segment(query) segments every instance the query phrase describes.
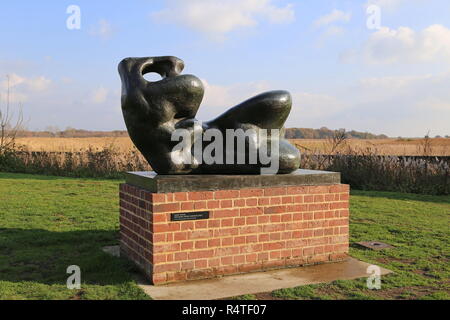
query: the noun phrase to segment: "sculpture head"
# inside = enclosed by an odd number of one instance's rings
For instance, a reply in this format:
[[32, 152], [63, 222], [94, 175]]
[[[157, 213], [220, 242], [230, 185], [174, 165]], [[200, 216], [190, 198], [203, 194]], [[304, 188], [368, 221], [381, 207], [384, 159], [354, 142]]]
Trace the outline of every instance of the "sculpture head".
[[[144, 115], [140, 112], [145, 111], [149, 116], [142, 120], [158, 123], [169, 121], [172, 119], [178, 119], [191, 118], [195, 117], [199, 108], [204, 95], [204, 86], [200, 79], [192, 75], [180, 75], [184, 68], [184, 61], [175, 57], [157, 57], [153, 58], [128, 58], [123, 60], [119, 65], [119, 71], [122, 81], [122, 105], [125, 111], [130, 113], [135, 112], [139, 114], [139, 119]], [[157, 73], [163, 78], [158, 81], [147, 81], [143, 76], [149, 73]], [[139, 110], [142, 108], [146, 110]]]

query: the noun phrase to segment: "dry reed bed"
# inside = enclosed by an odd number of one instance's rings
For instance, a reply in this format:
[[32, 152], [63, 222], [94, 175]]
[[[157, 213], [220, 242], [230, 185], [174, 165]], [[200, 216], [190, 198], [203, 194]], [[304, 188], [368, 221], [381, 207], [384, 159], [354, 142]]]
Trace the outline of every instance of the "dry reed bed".
[[[105, 137], [101, 138], [17, 138], [17, 144], [21, 145], [30, 151], [76, 152], [90, 150], [106, 150], [111, 148], [125, 153], [133, 150], [133, 145], [131, 141], [128, 137]], [[356, 150], [360, 152], [365, 152], [368, 150], [379, 155], [414, 156], [419, 156], [424, 154], [423, 147], [425, 143], [425, 139], [388, 139], [368, 140], [350, 139], [345, 142], [351, 151], [343, 149], [340, 153], [350, 153]], [[300, 150], [307, 153], [322, 154], [327, 152], [327, 140], [323, 139], [293, 139], [292, 142], [297, 145]], [[450, 139], [444, 138], [429, 139], [432, 156], [450, 156]]]
[[[308, 152], [303, 154], [301, 167], [307, 169], [313, 169], [342, 172], [342, 181], [357, 189], [379, 190], [429, 194], [450, 194], [450, 157], [409, 157], [385, 156], [367, 152], [358, 152], [349, 148], [345, 143], [340, 149], [345, 149], [348, 154], [343, 154], [338, 151], [333, 155], [326, 155]], [[152, 170], [140, 153], [134, 148], [126, 152], [110, 147], [106, 147], [102, 150], [92, 149], [76, 152], [36, 152], [25, 150], [13, 150], [0, 156], [0, 171], [17, 172], [61, 176], [86, 177], [121, 178], [126, 171], [141, 171]]]
[[36, 174], [43, 174], [59, 176], [82, 177], [121, 178], [124, 172], [133, 171], [144, 171], [151, 170], [151, 168], [140, 153], [135, 149], [125, 153], [112, 149], [97, 150], [91, 149], [78, 152], [38, 152], [22, 150], [11, 152], [0, 156], [0, 171], [18, 172]]

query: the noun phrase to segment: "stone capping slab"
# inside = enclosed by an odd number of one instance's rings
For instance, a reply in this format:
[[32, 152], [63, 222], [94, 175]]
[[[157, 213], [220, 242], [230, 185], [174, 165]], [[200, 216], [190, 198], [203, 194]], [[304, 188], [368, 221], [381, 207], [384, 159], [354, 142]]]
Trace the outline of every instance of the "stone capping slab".
[[230, 190], [248, 188], [283, 187], [288, 186], [328, 185], [341, 184], [341, 173], [300, 169], [290, 174], [276, 175], [159, 175], [154, 172], [130, 172], [126, 173], [126, 183], [132, 185], [139, 187], [154, 193], [167, 193], [203, 191]]

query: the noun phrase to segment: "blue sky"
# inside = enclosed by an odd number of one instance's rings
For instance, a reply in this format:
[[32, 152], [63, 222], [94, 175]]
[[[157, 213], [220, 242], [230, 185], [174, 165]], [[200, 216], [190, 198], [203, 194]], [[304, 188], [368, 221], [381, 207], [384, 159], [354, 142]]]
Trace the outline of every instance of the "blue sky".
[[[0, 25], [0, 89], [3, 107], [6, 87], [6, 75], [10, 76], [13, 92], [12, 98], [14, 105], [21, 103], [30, 129], [43, 129], [51, 125], [64, 129], [69, 126], [83, 129], [110, 130], [125, 128], [120, 108], [120, 82], [117, 72], [117, 64], [123, 58], [133, 56], [175, 55], [184, 60], [186, 65], [185, 73], [195, 74], [205, 82], [206, 95], [198, 116], [199, 120], [208, 120], [243, 100], [264, 91], [279, 89], [289, 90], [295, 100], [287, 127], [343, 128], [387, 134], [391, 136], [424, 136], [429, 130], [432, 135], [450, 135], [450, 2], [445, 0], [290, 0], [148, 0], [112, 1], [101, 0], [41, 1], [15, 0], [2, 3]], [[81, 11], [81, 29], [69, 30], [65, 24], [70, 15], [65, 12], [69, 5], [78, 5]], [[367, 28], [367, 20], [373, 17], [365, 11], [372, 4], [380, 11], [380, 24], [373, 28]]]

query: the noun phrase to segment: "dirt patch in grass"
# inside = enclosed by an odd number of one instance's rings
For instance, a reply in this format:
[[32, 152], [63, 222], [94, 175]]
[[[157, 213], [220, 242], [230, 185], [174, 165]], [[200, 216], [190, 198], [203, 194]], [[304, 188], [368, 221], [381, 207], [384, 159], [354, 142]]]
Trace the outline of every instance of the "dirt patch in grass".
[[427, 295], [430, 295], [436, 292], [441, 291], [431, 286], [418, 286], [416, 287], [408, 287], [396, 288], [381, 290], [373, 290], [373, 294], [383, 299], [394, 300], [415, 300]]
[[273, 300], [284, 300], [281, 298], [279, 298], [272, 295], [272, 293], [259, 293], [255, 295], [255, 296], [257, 300], [264, 300], [268, 301]]
[[73, 297], [68, 300], [82, 300], [83, 298], [83, 294], [84, 296], [86, 292], [83, 290], [79, 290]]
[[403, 259], [391, 257], [384, 257], [380, 258], [377, 258], [376, 261], [383, 264], [389, 264], [394, 261], [406, 264], [414, 264], [416, 261], [416, 259]]

